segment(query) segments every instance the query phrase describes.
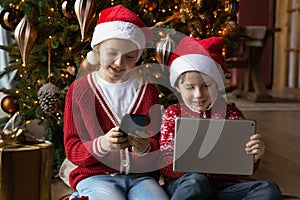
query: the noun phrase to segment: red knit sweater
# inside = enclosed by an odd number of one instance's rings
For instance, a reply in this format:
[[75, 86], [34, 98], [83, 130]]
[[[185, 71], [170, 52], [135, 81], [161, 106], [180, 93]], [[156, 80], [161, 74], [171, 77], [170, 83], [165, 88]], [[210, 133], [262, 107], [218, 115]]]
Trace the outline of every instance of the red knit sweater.
[[[120, 120], [110, 107], [103, 95], [102, 91], [96, 86], [92, 75], [88, 75], [73, 82], [68, 91], [66, 97], [64, 117], [64, 143], [66, 156], [71, 162], [77, 166], [70, 174], [69, 180], [71, 187], [75, 189], [77, 183], [83, 179], [95, 175], [121, 173], [129, 172], [140, 173], [148, 172], [154, 169], [153, 165], [156, 161], [156, 153], [149, 153], [143, 156], [135, 154], [130, 147], [120, 151], [104, 154], [99, 148], [99, 136], [106, 134], [112, 128], [120, 125]], [[145, 131], [151, 134], [150, 142], [151, 148], [151, 152], [156, 152], [159, 148], [158, 139], [159, 141], [159, 128], [161, 124], [161, 117], [160, 106], [154, 106], [160, 104], [157, 88], [151, 84], [144, 84], [138, 90], [137, 95], [132, 103], [130, 113], [136, 113], [148, 115], [148, 121], [150, 121], [149, 111], [151, 107], [151, 126]], [[150, 130], [157, 130], [151, 133]]]
[[[182, 176], [185, 173], [175, 172], [173, 170], [173, 165], [174, 145], [175, 123], [175, 119], [178, 117], [204, 118], [215, 118], [238, 119], [245, 119], [245, 118], [241, 111], [233, 104], [226, 104], [221, 101], [215, 103], [215, 106], [211, 109], [204, 112], [206, 113], [200, 113], [194, 112], [188, 108], [185, 104], [178, 104], [172, 105], [166, 109], [162, 117], [162, 121], [160, 141], [161, 159], [162, 167], [161, 172], [167, 182]], [[207, 177], [215, 179], [230, 181], [237, 181], [238, 176], [232, 175], [210, 174], [206, 174]], [[254, 166], [255, 170], [258, 166], [258, 161]]]

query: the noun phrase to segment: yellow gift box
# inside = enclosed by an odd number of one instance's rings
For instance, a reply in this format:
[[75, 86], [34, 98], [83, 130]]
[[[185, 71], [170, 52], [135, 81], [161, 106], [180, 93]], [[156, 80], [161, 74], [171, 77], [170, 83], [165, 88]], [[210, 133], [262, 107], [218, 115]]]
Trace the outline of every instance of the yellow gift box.
[[10, 145], [6, 144], [0, 144], [0, 160], [1, 158], [0, 167], [0, 200], [51, 200], [51, 189], [52, 167], [52, 156], [53, 152], [51, 143], [47, 141], [41, 143], [35, 144], [14, 144]]

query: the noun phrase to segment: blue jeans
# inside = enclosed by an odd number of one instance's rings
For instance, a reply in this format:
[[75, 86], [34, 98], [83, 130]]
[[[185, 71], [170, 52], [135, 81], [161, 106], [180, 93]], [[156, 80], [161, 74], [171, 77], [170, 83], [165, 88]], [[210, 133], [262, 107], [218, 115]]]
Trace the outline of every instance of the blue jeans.
[[210, 180], [205, 176], [197, 173], [187, 173], [181, 177], [168, 183], [165, 187], [166, 192], [172, 200], [212, 200], [210, 199], [226, 200], [282, 200], [281, 192], [277, 185], [274, 182], [262, 180], [258, 181], [252, 181], [241, 183], [231, 183], [222, 181]]
[[247, 182], [239, 183], [232, 183], [221, 181], [217, 181], [213, 180], [215, 181], [210, 181], [212, 187], [214, 188], [215, 192], [216, 199], [227, 200], [242, 200], [240, 199], [247, 200], [283, 200], [282, 195], [280, 190], [278, 186], [274, 182], [266, 180], [251, 181]]
[[134, 174], [124, 175], [118, 174], [113, 176], [109, 175], [98, 175], [87, 178], [82, 180], [77, 184], [76, 188], [77, 192], [73, 193], [70, 198], [70, 200], [85, 196], [90, 200], [146, 200], [167, 200], [169, 199], [167, 195], [155, 179], [149, 176], [145, 176], [144, 174]]
[[186, 173], [181, 177], [179, 178], [169, 182], [166, 184], [165, 189], [171, 200], [202, 200], [209, 199], [212, 190], [210, 184], [208, 180], [204, 175], [197, 173]]

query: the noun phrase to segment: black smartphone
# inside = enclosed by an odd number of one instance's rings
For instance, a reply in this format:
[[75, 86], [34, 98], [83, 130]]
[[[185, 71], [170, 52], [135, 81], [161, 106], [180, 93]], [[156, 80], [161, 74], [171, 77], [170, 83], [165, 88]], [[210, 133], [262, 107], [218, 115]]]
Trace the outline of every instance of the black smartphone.
[[143, 128], [146, 124], [147, 116], [142, 114], [127, 114], [122, 117], [120, 127], [120, 131], [127, 136], [129, 134], [135, 134], [135, 131], [138, 130], [143, 130]]

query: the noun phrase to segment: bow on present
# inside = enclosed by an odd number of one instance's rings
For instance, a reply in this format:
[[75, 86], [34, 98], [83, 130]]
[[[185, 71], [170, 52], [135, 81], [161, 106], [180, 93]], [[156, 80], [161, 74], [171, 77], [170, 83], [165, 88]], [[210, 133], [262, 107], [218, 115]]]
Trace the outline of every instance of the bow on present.
[[17, 113], [16, 112], [7, 123], [3, 129], [4, 130], [0, 131], [1, 141], [2, 139], [2, 145], [0, 145], [0, 146], [11, 145], [16, 145], [26, 143], [37, 143], [44, 142], [44, 140], [42, 140], [36, 137], [25, 128], [21, 126], [22, 120], [21, 114], [20, 116], [18, 112]]

